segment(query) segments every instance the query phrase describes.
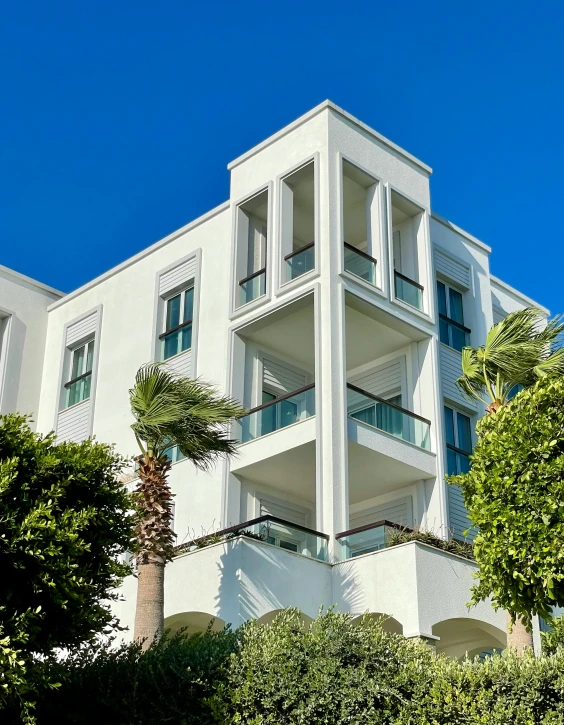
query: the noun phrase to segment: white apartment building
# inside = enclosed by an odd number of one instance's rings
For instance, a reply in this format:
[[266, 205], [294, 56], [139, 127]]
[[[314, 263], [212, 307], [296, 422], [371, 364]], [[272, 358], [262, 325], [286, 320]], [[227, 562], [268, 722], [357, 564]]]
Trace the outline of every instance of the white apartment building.
[[[366, 612], [390, 615], [387, 626], [409, 637], [423, 636], [439, 650], [456, 657], [506, 645], [505, 613], [483, 603], [468, 610], [474, 563], [416, 541], [388, 547], [387, 536], [393, 525], [430, 530], [443, 537], [461, 537], [468, 524], [460, 493], [445, 483], [445, 473], [464, 470], [472, 448], [475, 422], [484, 412], [457, 391], [462, 346], [482, 344], [489, 326], [509, 312], [535, 303], [490, 274], [488, 246], [430, 210], [429, 167], [329, 101], [323, 103], [228, 165], [231, 177], [230, 200], [67, 296], [3, 270], [0, 285], [2, 409], [35, 412], [39, 431], [55, 430], [60, 439], [80, 440], [93, 435], [127, 455], [137, 454], [127, 394], [138, 368], [147, 361], [162, 360], [180, 375], [199, 376], [241, 401], [251, 412], [232, 431], [240, 442], [237, 456], [205, 474], [172, 451], [171, 485], [175, 494], [174, 526], [179, 544], [231, 526], [261, 535], [263, 540], [242, 535], [201, 548], [187, 547], [167, 566], [165, 589], [166, 626], [204, 629], [211, 620], [236, 626], [252, 617], [268, 622], [281, 608], [296, 606], [307, 619], [332, 605], [357, 617]], [[123, 625], [133, 626], [136, 580], [128, 578], [117, 611]]]

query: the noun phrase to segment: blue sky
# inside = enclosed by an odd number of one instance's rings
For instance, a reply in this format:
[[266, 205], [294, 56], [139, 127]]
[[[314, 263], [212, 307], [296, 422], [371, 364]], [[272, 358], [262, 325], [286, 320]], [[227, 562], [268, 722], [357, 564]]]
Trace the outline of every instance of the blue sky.
[[564, 120], [562, 32], [564, 9], [556, 2], [432, 2], [373, 3], [289, 2], [201, 3], [98, 0], [94, 3], [34, 1], [4, 5], [0, 30], [0, 263], [68, 292], [225, 200], [230, 186], [226, 163], [328, 97], [433, 167], [432, 208], [492, 246], [492, 272], [556, 312], [564, 311], [562, 226], [564, 150]]

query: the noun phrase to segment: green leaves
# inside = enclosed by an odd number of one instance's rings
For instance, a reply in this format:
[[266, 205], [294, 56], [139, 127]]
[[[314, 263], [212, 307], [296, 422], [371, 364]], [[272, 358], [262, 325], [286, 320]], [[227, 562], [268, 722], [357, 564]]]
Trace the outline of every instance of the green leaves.
[[74, 646], [106, 630], [114, 622], [107, 602], [116, 597], [112, 592], [130, 570], [119, 562], [118, 556], [130, 547], [132, 532], [131, 498], [117, 479], [124, 461], [108, 446], [93, 442], [56, 444], [53, 434], [43, 437], [31, 431], [24, 416], [11, 415], [0, 417], [0, 569], [2, 576], [0, 603], [0, 634], [5, 640], [7, 650], [19, 653], [17, 663], [25, 661], [23, 680], [19, 686], [21, 694], [36, 655], [48, 656], [54, 648]]
[[469, 517], [479, 530], [474, 542], [474, 551], [479, 567], [479, 582], [473, 590], [473, 600], [477, 602], [491, 596], [494, 605], [508, 610], [514, 618], [519, 617], [528, 623], [532, 614], [549, 617], [553, 606], [564, 606], [564, 379], [560, 377], [544, 377], [534, 387], [523, 391], [494, 415], [484, 417], [477, 425], [479, 439], [472, 458], [470, 473], [449, 478], [449, 483], [460, 485]]
[[212, 386], [202, 381], [175, 377], [160, 363], [153, 363], [141, 367], [136, 376], [135, 386], [130, 390], [130, 402], [135, 421], [132, 426], [143, 454], [159, 458], [170, 445], [178, 445], [180, 451], [198, 467], [206, 469], [221, 455], [231, 455], [235, 449], [235, 442], [227, 437], [227, 429], [231, 420], [245, 414], [244, 409], [235, 401], [228, 397], [218, 395]]
[[458, 379], [457, 384], [464, 394], [489, 403], [504, 404], [510, 392], [515, 385], [529, 387], [545, 376], [564, 373], [564, 352], [561, 339], [564, 328], [564, 323], [560, 317], [545, 323], [545, 314], [537, 308], [527, 308], [512, 313], [491, 328], [488, 333], [485, 344], [478, 348], [464, 348], [462, 352], [462, 376]]

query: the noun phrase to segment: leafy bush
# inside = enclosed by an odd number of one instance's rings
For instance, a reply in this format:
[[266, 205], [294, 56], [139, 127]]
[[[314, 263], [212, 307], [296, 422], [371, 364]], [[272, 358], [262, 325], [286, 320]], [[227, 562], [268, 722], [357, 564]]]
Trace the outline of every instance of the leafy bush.
[[418, 530], [413, 531], [407, 530], [391, 530], [387, 539], [387, 546], [393, 546], [405, 543], [411, 541], [418, 541], [450, 553], [472, 560], [474, 560], [473, 546], [471, 542], [464, 542], [453, 539], [445, 540], [428, 531]]
[[[381, 623], [366, 617], [354, 624], [349, 615], [329, 611], [307, 625], [297, 610], [286, 610], [267, 626], [251, 622], [234, 632], [207, 633], [190, 638], [179, 635], [152, 645], [145, 653], [136, 645], [91, 647], [48, 666], [62, 685], [58, 690], [42, 697], [37, 705], [37, 724], [142, 725], [172, 723], [183, 725], [559, 725], [564, 722], [564, 652], [537, 658], [530, 654], [518, 658], [514, 653], [458, 662], [434, 654], [425, 643], [384, 632]], [[9, 714], [2, 719], [3, 725], [20, 722]]]
[[[67, 725], [78, 723], [85, 725], [158, 725], [165, 722], [180, 725], [210, 725], [216, 722], [209, 699], [226, 677], [226, 664], [231, 653], [235, 651], [237, 636], [228, 630], [217, 633], [208, 632], [188, 638], [181, 633], [152, 645], [143, 653], [140, 644], [134, 643], [112, 648], [111, 644], [90, 645], [73, 654], [50, 665], [51, 675], [62, 684], [58, 689], [44, 694], [35, 707], [38, 725]], [[3, 725], [11, 725], [20, 722], [15, 707], [11, 719], [2, 719]]]
[[550, 631], [541, 632], [542, 647], [543, 653], [548, 655], [553, 654], [560, 650], [564, 653], [564, 615], [551, 618], [547, 621], [550, 627]]
[[533, 613], [549, 618], [553, 607], [564, 605], [564, 377], [542, 379], [534, 387], [520, 392], [510, 404], [483, 418], [477, 425], [479, 439], [472, 458], [472, 466], [468, 473], [449, 478], [449, 483], [460, 484], [469, 518], [479, 528], [474, 543], [474, 550], [479, 567], [479, 583], [473, 589], [473, 601], [478, 602], [491, 596], [494, 607], [504, 608], [515, 618], [522, 618], [527, 625]]

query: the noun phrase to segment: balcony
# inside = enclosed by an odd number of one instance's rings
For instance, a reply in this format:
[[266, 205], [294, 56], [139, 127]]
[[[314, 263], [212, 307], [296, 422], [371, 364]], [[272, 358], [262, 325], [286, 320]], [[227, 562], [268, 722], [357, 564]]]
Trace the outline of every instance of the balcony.
[[430, 450], [430, 421], [402, 408], [396, 404], [367, 392], [349, 383], [347, 387], [347, 410], [348, 416], [368, 425], [426, 450]]
[[423, 312], [423, 295], [424, 287], [418, 283], [394, 269], [394, 292], [396, 298]]
[[266, 268], [257, 271], [239, 281], [239, 306], [242, 306], [266, 294]]
[[363, 251], [344, 241], [344, 270], [358, 277], [375, 286], [376, 286], [376, 270], [377, 260], [372, 257]]
[[222, 530], [209, 536], [204, 536], [177, 547], [176, 555], [201, 549], [213, 544], [231, 540], [240, 536], [246, 536], [297, 554], [325, 562], [328, 562], [328, 536], [308, 528], [271, 516], [262, 516], [257, 518]]
[[307, 419], [315, 415], [315, 399], [314, 384], [310, 384], [252, 409], [248, 414], [237, 421], [235, 438], [240, 443], [245, 443]]
[[338, 561], [344, 561], [365, 554], [371, 553], [386, 548], [389, 544], [389, 534], [395, 530], [406, 530], [402, 527], [395, 523], [385, 520], [352, 529], [336, 535], [337, 543], [337, 557]]
[[286, 264], [287, 281], [291, 281], [299, 277], [314, 269], [315, 265], [315, 243], [312, 242], [283, 257]]

